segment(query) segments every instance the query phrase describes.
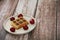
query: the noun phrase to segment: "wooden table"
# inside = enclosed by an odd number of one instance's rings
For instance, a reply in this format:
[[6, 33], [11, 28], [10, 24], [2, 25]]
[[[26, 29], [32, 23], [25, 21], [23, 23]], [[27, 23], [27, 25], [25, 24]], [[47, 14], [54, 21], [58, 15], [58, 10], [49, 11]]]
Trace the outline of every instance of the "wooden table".
[[[59, 6], [60, 8], [59, 4], [60, 6], [60, 1], [58, 0], [0, 0], [0, 40], [60, 40], [60, 31], [59, 33], [60, 29], [60, 9]], [[9, 17], [13, 15], [20, 14], [18, 13], [22, 13], [33, 16], [34, 17], [37, 19], [37, 23], [36, 28], [32, 31], [26, 34], [20, 35], [13, 35], [5, 31], [3, 27], [3, 22]], [[56, 8], [57, 8], [57, 9], [56, 10]]]

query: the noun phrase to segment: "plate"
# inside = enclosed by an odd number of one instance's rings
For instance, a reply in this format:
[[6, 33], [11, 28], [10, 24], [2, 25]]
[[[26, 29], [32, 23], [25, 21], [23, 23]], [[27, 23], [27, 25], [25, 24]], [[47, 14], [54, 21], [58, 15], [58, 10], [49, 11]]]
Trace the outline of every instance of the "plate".
[[3, 24], [4, 29], [8, 32], [12, 34], [24, 34], [29, 32], [33, 30], [36, 26], [36, 19], [34, 17], [23, 14], [23, 17], [29, 22], [30, 19], [34, 19], [35, 21], [35, 23], [33, 25], [29, 23], [28, 26], [28, 30], [23, 30], [25, 29], [21, 28], [17, 30], [14, 31], [16, 32], [11, 32], [10, 29], [12, 27], [10, 23], [10, 19], [11, 17], [15, 17], [15, 18], [19, 15], [12, 16], [6, 19]]

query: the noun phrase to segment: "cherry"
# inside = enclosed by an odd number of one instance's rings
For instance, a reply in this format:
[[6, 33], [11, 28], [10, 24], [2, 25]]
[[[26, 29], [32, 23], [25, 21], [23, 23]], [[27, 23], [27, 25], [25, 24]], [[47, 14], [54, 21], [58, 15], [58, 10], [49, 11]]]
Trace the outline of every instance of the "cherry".
[[30, 22], [30, 24], [34, 24], [35, 23], [34, 19], [31, 19]]
[[19, 19], [19, 17], [23, 17], [22, 13], [21, 15], [20, 13], [18, 16]]
[[16, 19], [13, 17], [10, 18], [11, 22], [12, 21]]
[[28, 26], [26, 25], [24, 26], [23, 27], [24, 30], [28, 30]]
[[15, 28], [11, 27], [13, 28], [10, 28], [11, 33], [12, 32], [15, 32]]

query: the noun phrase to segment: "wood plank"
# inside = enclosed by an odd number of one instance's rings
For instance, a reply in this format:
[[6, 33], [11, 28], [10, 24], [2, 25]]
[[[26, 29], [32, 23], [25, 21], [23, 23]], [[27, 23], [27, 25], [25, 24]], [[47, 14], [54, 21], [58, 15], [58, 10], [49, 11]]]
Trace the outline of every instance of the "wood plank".
[[[16, 6], [16, 4], [14, 4], [14, 0], [2, 0], [0, 1], [0, 40], [4, 40], [7, 33], [6, 32], [3, 28], [3, 23], [5, 19], [7, 18], [13, 14], [13, 12]], [[13, 4], [14, 4], [14, 5]], [[12, 8], [13, 7], [13, 8]]]
[[[33, 16], [34, 15], [35, 7], [36, 9], [36, 4], [37, 0], [19, 0], [19, 3], [18, 4], [14, 15], [16, 15], [18, 12], [18, 14], [22, 13]], [[5, 40], [29, 40], [28, 37], [28, 33], [23, 35], [18, 35], [20, 36], [16, 35], [17, 36], [13, 35], [12, 35], [8, 33], [6, 36]], [[33, 6], [32, 7], [32, 5], [33, 5]]]
[[[37, 20], [37, 25], [36, 25], [36, 28], [31, 32], [29, 34], [24, 34], [24, 35], [13, 35], [8, 33], [7, 34], [5, 40], [56, 40], [55, 38], [56, 38], [56, 33], [55, 32], [56, 31], [56, 14], [55, 11], [56, 11], [55, 6], [56, 4], [55, 4], [55, 0], [39, 0], [38, 2], [40, 3], [38, 3], [38, 7], [37, 7], [38, 9], [37, 10], [36, 16], [35, 16]], [[35, 11], [36, 4], [37, 0], [35, 1], [35, 0], [32, 1], [32, 0], [29, 0], [29, 1], [26, 0], [25, 2], [24, 0], [19, 0], [19, 3], [18, 4], [20, 5], [17, 7], [17, 9], [16, 10], [17, 13], [22, 13], [22, 12], [28, 15], [32, 15], [33, 16]], [[20, 2], [22, 3], [22, 5], [25, 5], [25, 6], [22, 6], [22, 8], [18, 8], [18, 7], [21, 7]], [[27, 7], [27, 2], [29, 6]], [[32, 7], [32, 5], [35, 5]], [[23, 4], [22, 2], [24, 2]], [[32, 4], [30, 4], [32, 2]], [[18, 12], [17, 10], [19, 10]], [[33, 9], [31, 10], [31, 9]], [[26, 5], [25, 4], [26, 4]], [[16, 14], [16, 13], [15, 14]]]
[[[37, 25], [34, 31], [32, 31], [32, 32], [29, 39], [32, 40], [56, 40], [56, 8], [55, 4], [56, 6], [56, 1], [54, 0], [39, 0], [38, 7], [36, 15], [37, 23]], [[33, 38], [33, 39], [30, 38], [34, 37]], [[33, 35], [33, 36], [32, 37], [32, 35]]]
[[57, 0], [57, 40], [60, 40], [60, 0]]
[[[33, 17], [35, 9], [37, 1], [38, 0], [18, 0], [20, 1], [17, 6], [16, 11], [18, 14], [23, 13], [28, 15], [32, 15]], [[32, 5], [33, 5], [33, 6], [32, 7]], [[16, 14], [16, 13], [15, 12], [15, 14]]]

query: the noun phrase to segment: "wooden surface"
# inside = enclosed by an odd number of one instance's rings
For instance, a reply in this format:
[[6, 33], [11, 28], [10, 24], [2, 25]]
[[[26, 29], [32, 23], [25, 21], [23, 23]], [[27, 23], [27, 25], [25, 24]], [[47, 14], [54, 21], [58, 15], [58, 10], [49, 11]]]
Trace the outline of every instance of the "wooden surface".
[[[57, 39], [56, 36], [58, 36], [59, 37], [59, 35], [60, 33], [59, 32], [60, 29], [59, 29], [59, 25], [58, 25], [58, 28], [57, 28], [57, 26], [56, 26], [56, 22], [57, 20], [56, 20], [56, 0], [0, 0], [0, 40], [56, 40]], [[23, 35], [13, 35], [7, 32], [3, 29], [3, 25], [2, 24], [3, 24], [4, 20], [6, 20], [6, 18], [8, 18], [10, 16], [18, 14], [23, 13], [28, 15], [30, 15], [36, 18], [37, 22], [36, 28], [32, 31], [26, 34], [23, 34]], [[56, 32], [57, 30], [56, 29], [58, 29], [58, 35], [56, 35], [57, 34], [57, 32]], [[58, 16], [58, 20], [59, 20], [59, 16]], [[58, 22], [57, 24], [59, 24]], [[58, 14], [59, 15], [59, 13]], [[59, 40], [59, 38], [58, 39]], [[59, 22], [59, 21], [58, 21]]]
[[57, 0], [57, 40], [60, 40], [60, 0]]

